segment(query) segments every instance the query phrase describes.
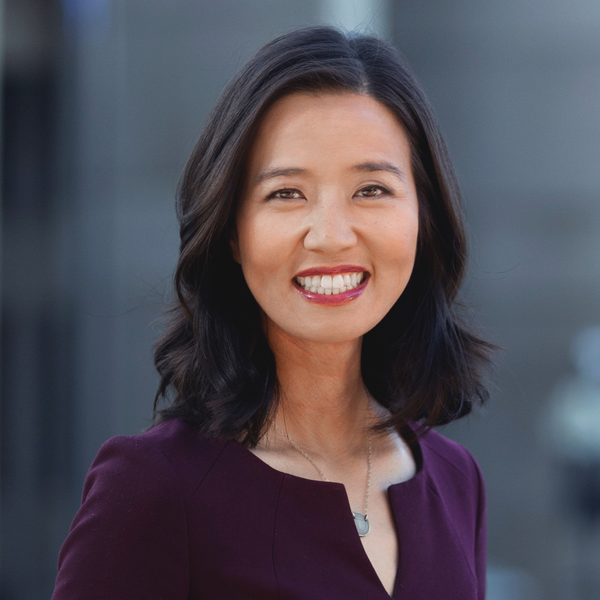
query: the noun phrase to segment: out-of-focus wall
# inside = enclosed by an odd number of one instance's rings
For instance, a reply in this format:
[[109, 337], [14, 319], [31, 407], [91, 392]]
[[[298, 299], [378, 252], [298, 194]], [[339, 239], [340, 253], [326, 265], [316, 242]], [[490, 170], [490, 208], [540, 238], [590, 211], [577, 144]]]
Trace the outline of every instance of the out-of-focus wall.
[[55, 551], [57, 538], [65, 528], [57, 526], [57, 516], [74, 506], [68, 495], [69, 464], [74, 453], [72, 446], [64, 446], [60, 441], [69, 435], [70, 419], [68, 384], [72, 367], [69, 357], [69, 303], [63, 300], [59, 266], [62, 258], [56, 234], [62, 223], [62, 202], [57, 195], [58, 187], [57, 100], [59, 63], [60, 19], [56, 2], [33, 0], [3, 1], [2, 138], [2, 230], [0, 237], [2, 265], [1, 375], [2, 509], [2, 579], [0, 595], [4, 598], [41, 598], [48, 595], [48, 579], [51, 573], [50, 555]]
[[[4, 0], [6, 63], [4, 75], [2, 273], [2, 503], [3, 569], [0, 598], [13, 600], [49, 598], [56, 569], [56, 556], [79, 501], [84, 474], [102, 442], [112, 435], [137, 433], [148, 425], [157, 381], [152, 365], [151, 346], [160, 331], [160, 314], [169, 295], [178, 242], [172, 199], [182, 167], [222, 86], [259, 45], [294, 27], [324, 21], [350, 26], [363, 19], [390, 38], [405, 53], [435, 106], [459, 172], [473, 244], [473, 256], [466, 293], [485, 329], [504, 347], [489, 408], [444, 432], [468, 445], [484, 469], [489, 495], [490, 600], [582, 600], [581, 537], [562, 500], [562, 473], [542, 447], [541, 419], [557, 381], [573, 373], [567, 348], [578, 329], [599, 322], [600, 171], [597, 167], [600, 141], [600, 8], [588, 0], [508, 0], [504, 2], [417, 0], [374, 1], [360, 0], [176, 0]], [[597, 567], [597, 540], [589, 540], [584, 558]]]

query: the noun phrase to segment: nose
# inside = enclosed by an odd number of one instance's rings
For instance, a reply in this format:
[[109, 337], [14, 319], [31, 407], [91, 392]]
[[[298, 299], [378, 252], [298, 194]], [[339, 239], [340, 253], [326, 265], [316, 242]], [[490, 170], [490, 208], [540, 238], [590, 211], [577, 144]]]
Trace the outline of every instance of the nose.
[[313, 205], [308, 221], [309, 227], [304, 239], [304, 245], [306, 249], [331, 254], [335, 254], [356, 245], [357, 240], [352, 217], [352, 208], [345, 199], [329, 197], [321, 199]]

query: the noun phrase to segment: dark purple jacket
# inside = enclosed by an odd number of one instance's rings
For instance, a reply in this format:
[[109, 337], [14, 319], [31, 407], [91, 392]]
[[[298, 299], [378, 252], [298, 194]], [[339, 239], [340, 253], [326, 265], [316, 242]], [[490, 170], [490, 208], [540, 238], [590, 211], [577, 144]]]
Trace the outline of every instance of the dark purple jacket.
[[[86, 478], [82, 504], [60, 553], [59, 570], [53, 600], [201, 600], [295, 600], [390, 599], [359, 541], [343, 484], [305, 479], [274, 470], [238, 442], [208, 440], [177, 419], [162, 424], [138, 436], [113, 438], [103, 445]], [[408, 600], [483, 600], [485, 595], [486, 526], [484, 485], [477, 463], [463, 447], [430, 430], [413, 449], [419, 470], [411, 480], [390, 486], [389, 495], [399, 541], [400, 557], [393, 598]]]

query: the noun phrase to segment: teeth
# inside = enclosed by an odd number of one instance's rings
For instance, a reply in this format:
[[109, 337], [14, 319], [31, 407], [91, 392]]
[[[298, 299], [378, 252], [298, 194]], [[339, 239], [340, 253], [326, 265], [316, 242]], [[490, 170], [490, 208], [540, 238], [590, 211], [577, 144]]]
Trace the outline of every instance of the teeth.
[[328, 275], [307, 277], [297, 277], [296, 280], [298, 284], [306, 290], [315, 293], [327, 295], [334, 295], [345, 292], [356, 287], [361, 284], [365, 277], [365, 272], [358, 273], [338, 274], [332, 276]]

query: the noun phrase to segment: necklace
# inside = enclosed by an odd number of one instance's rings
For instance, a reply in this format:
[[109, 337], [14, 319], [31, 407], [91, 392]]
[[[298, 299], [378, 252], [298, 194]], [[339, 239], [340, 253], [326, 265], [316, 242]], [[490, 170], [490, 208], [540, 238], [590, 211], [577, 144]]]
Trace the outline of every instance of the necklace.
[[[352, 513], [359, 537], [365, 537], [370, 532], [370, 524], [368, 520], [368, 510], [371, 476], [372, 440], [372, 433], [370, 430], [368, 440], [367, 481], [365, 497], [365, 513], [356, 512], [352, 511]], [[276, 424], [274, 424], [275, 428], [283, 434], [292, 447], [311, 463], [324, 481], [328, 482], [330, 481], [312, 458], [282, 429]]]

